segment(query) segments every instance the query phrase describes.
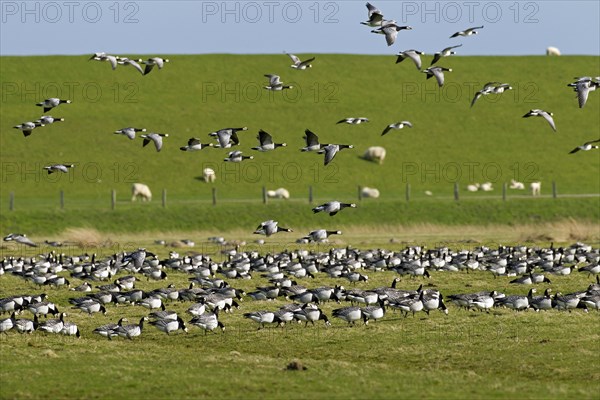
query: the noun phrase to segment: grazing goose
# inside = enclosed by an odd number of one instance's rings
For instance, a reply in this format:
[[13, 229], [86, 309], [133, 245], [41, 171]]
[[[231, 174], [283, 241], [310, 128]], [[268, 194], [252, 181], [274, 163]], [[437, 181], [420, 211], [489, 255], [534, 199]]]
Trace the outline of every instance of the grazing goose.
[[535, 293], [537, 289], [531, 288], [527, 296], [513, 295], [507, 296], [503, 298], [496, 299], [497, 303], [506, 307], [519, 311], [527, 309], [530, 305], [529, 300], [533, 297], [533, 293]]
[[556, 131], [556, 127], [554, 121], [552, 117], [554, 113], [543, 111], [545, 110], [537, 109], [532, 109], [522, 117], [525, 118], [529, 118], [527, 117], [538, 116], [543, 117], [549, 124], [555, 133]]
[[38, 325], [38, 330], [51, 333], [60, 333], [63, 328], [64, 324], [64, 316], [66, 316], [66, 313], [60, 313], [59, 319], [51, 319], [43, 322]]
[[482, 293], [470, 295], [466, 295], [466, 308], [474, 308], [485, 311], [488, 313], [490, 309], [494, 306], [497, 293], [496, 291], [493, 291], [489, 293]]
[[101, 312], [101, 313], [106, 315], [107, 311], [103, 305], [99, 302], [95, 300], [91, 299], [90, 299], [71, 307], [74, 309], [79, 309], [91, 315], [94, 313]]
[[45, 318], [49, 314], [55, 315], [60, 313], [59, 312], [55, 304], [47, 301], [41, 301], [43, 302], [31, 303], [28, 305], [28, 309], [32, 314], [37, 315], [43, 315]]
[[479, 26], [477, 27], [469, 28], [463, 31], [459, 31], [450, 36], [450, 38], [459, 37], [457, 36], [465, 37], [477, 34], [478, 32], [477, 33], [476, 29], [482, 29], [485, 27], [483, 26]]
[[312, 66], [310, 63], [315, 60], [315, 57], [313, 57], [304, 61], [302, 61], [296, 56], [292, 54], [286, 53], [291, 59], [293, 63], [290, 68], [292, 68], [300, 70], [304, 70], [307, 68], [311, 68]]
[[301, 149], [302, 152], [311, 151], [318, 151], [322, 149], [324, 147], [328, 145], [326, 144], [321, 144], [319, 143], [319, 139], [317, 135], [308, 129], [306, 129], [304, 138], [306, 142], [306, 146]]
[[173, 311], [169, 311], [165, 309], [164, 304], [163, 304], [160, 311], [151, 312], [148, 316], [150, 318], [155, 319], [176, 320], [178, 317], [177, 312]]
[[42, 168], [46, 170], [48, 174], [51, 174], [55, 172], [60, 172], [67, 173], [69, 168], [73, 168], [75, 166], [72, 164], [53, 164], [55, 165], [45, 166]]
[[60, 333], [67, 336], [75, 336], [78, 338], [82, 337], [81, 336], [80, 331], [77, 325], [71, 322], [65, 322], [63, 323], [63, 327], [60, 332]]
[[368, 10], [368, 20], [365, 22], [361, 22], [359, 23], [370, 27], [374, 27], [381, 26], [383, 22], [383, 15], [381, 11], [371, 4], [367, 2], [366, 6]]
[[339, 151], [346, 148], [350, 149], [354, 147], [353, 145], [337, 144], [330, 144], [324, 147], [316, 153], [323, 154], [324, 152], [324, 165], [327, 166], [333, 159]]
[[310, 242], [322, 242], [327, 241], [329, 236], [335, 234], [340, 235], [343, 233], [340, 231], [333, 231], [322, 229], [318, 230], [311, 231], [307, 236], [303, 237]]
[[399, 26], [392, 22], [390, 22], [385, 25], [381, 26], [381, 27], [371, 31], [372, 33], [381, 34], [385, 35], [386, 42], [389, 47], [394, 44], [396, 40], [398, 32], [402, 30], [410, 30], [413, 28], [409, 26]]
[[410, 311], [414, 318], [415, 313], [424, 310], [423, 298], [424, 300], [424, 293], [422, 290], [417, 297], [413, 295], [402, 299], [397, 299], [393, 301], [390, 301], [390, 306], [396, 308], [400, 309], [404, 314], [405, 319]]
[[332, 310], [332, 317], [339, 318], [347, 322], [349, 326], [354, 325], [356, 321], [362, 319], [366, 325], [367, 316], [363, 314], [362, 309], [358, 307], [354, 306], [345, 307]]
[[411, 128], [413, 127], [412, 123], [408, 121], [402, 121], [394, 123], [393, 123], [387, 126], [383, 131], [381, 135], [382, 136], [386, 135], [390, 130], [395, 129], [403, 129], [406, 125], [406, 127]]
[[593, 143], [597, 143], [600, 142], [600, 139], [596, 140], [595, 140], [584, 143], [584, 144], [577, 147], [570, 151], [569, 154], [573, 154], [579, 151], [588, 151], [593, 149], [597, 149], [600, 147], [597, 145], [593, 145]]
[[376, 321], [384, 317], [385, 313], [385, 300], [382, 299], [378, 300], [378, 305], [374, 305], [363, 307], [361, 311], [365, 318], [364, 317], [365, 324], [368, 324], [368, 321], [372, 319], [372, 320]]
[[114, 282], [115, 284], [120, 286], [121, 288], [122, 289], [131, 290], [135, 288], [136, 277], [131, 275], [127, 275], [117, 279]]
[[114, 70], [117, 68], [118, 62], [119, 57], [117, 56], [109, 55], [103, 52], [99, 52], [101, 53], [96, 53], [90, 57], [88, 61], [94, 60], [97, 61], [108, 61], [111, 65], [112, 69]]
[[233, 152], [229, 152], [228, 157], [225, 158], [224, 161], [233, 162], [241, 162], [244, 160], [248, 159], [252, 159], [255, 157], [251, 156], [243, 156], [241, 151], [231, 151]]
[[422, 62], [420, 57], [421, 55], [425, 55], [425, 53], [417, 50], [411, 49], [399, 53], [397, 56], [396, 64], [400, 63], [406, 59], [409, 58], [414, 62], [417, 69], [420, 70], [422, 65]]
[[326, 203], [325, 203], [316, 207], [312, 209], [313, 213], [325, 212], [332, 216], [336, 215], [339, 211], [345, 208], [357, 208], [356, 204], [352, 203], [344, 203], [337, 201], [331, 201]]
[[193, 318], [189, 323], [198, 327], [204, 330], [206, 335], [208, 331], [214, 332], [217, 327], [221, 328], [221, 331], [224, 332], [225, 331], [225, 327], [222, 322], [218, 321], [218, 312], [208, 313], [202, 314]]
[[451, 50], [462, 46], [462, 44], [454, 46], [453, 46], [452, 46], [445, 48], [439, 52], [436, 52], [432, 61], [431, 62], [430, 66], [434, 64], [438, 61], [443, 57], [445, 57], [456, 54], [457, 53]]
[[[37, 316], [34, 316], [34, 319], [32, 320], [24, 318], [14, 320], [14, 329], [18, 331], [16, 332], [23, 333], [27, 333], [29, 334], [36, 330], [38, 326], [38, 321]], [[0, 320], [0, 324], [2, 323]]]
[[50, 98], [41, 102], [36, 104], [36, 105], [44, 108], [44, 113], [49, 112], [52, 108], [56, 107], [61, 104], [67, 104], [71, 103], [71, 100], [65, 100], [57, 98]]
[[187, 333], [188, 330], [183, 320], [178, 316], [176, 320], [165, 320], [161, 319], [154, 321], [150, 321], [150, 324], [156, 327], [157, 329], [170, 335], [170, 333], [181, 329], [183, 331]]
[[100, 334], [98, 335], [106, 337], [111, 341], [113, 336], [118, 336], [117, 329], [122, 326], [122, 323], [127, 321], [127, 318], [121, 318], [118, 322], [117, 324], [109, 324], [103, 325], [94, 329], [92, 333]]
[[24, 123], [14, 126], [15, 129], [20, 129], [25, 137], [30, 136], [33, 130], [38, 127], [43, 127], [44, 125], [40, 122], [22, 122]]
[[163, 141], [162, 137], [166, 137], [170, 136], [168, 134], [156, 133], [148, 133], [150, 134], [145, 134], [139, 135], [144, 139], [143, 142], [143, 147], [144, 147], [151, 142], [150, 141], [154, 142], [155, 147], [158, 153], [159, 152], [160, 152], [162, 148]]
[[164, 63], [168, 63], [170, 59], [165, 59], [158, 57], [154, 57], [146, 59], [145, 61], [139, 58], [138, 63], [145, 64], [145, 68], [142, 75], [146, 75], [150, 73], [154, 67], [155, 66], [159, 67], [158, 68], [158, 69], [162, 69], [164, 65]]
[[[579, 108], [583, 108], [587, 102], [588, 96], [590, 91], [594, 91], [600, 86], [600, 82], [595, 82], [589, 77], [582, 77], [584, 78], [579, 78], [576, 82], [568, 84], [567, 86], [572, 87], [575, 92], [577, 92], [577, 96], [578, 100]], [[595, 79], [600, 79], [600, 76]]]
[[544, 310], [548, 310], [553, 308], [552, 299], [550, 293], [551, 289], [547, 288], [545, 291], [543, 296], [535, 296], [530, 299], [530, 305], [535, 311]]
[[252, 233], [257, 234], [262, 234], [268, 237], [278, 232], [293, 232], [293, 230], [288, 228], [283, 228], [278, 226], [278, 222], [273, 220], [269, 220], [263, 222], [257, 226], [256, 230]]
[[64, 118], [57, 118], [50, 116], [42, 116], [35, 122], [38, 122], [43, 125], [41, 126], [48, 125], [49, 125], [55, 122], [63, 122], [64, 120]]
[[180, 150], [185, 151], [198, 151], [203, 149], [207, 147], [213, 147], [213, 143], [203, 144], [201, 143], [200, 139], [194, 138], [190, 138], [188, 141], [186, 146], [180, 147]]
[[249, 128], [245, 127], [240, 128], [227, 128], [221, 129], [215, 132], [210, 133], [209, 136], [217, 137], [218, 142], [220, 148], [229, 148], [233, 145], [239, 145], [240, 143], [239, 139], [236, 133], [240, 131], [245, 131]]
[[115, 131], [114, 134], [122, 134], [129, 138], [130, 140], [134, 140], [136, 136], [136, 132], [144, 132], [147, 130], [144, 128], [140, 128], [128, 127]]
[[15, 319], [15, 312], [13, 312], [9, 318], [4, 319], [0, 320], [0, 333], [4, 333], [7, 334], [6, 332], [13, 328], [15, 325], [16, 320]]
[[194, 316], [199, 316], [205, 313], [206, 309], [206, 306], [204, 302], [200, 302], [194, 304], [187, 309], [186, 312]]
[[274, 143], [270, 134], [265, 131], [261, 129], [257, 137], [259, 141], [259, 147], [254, 147], [251, 149], [263, 152], [273, 150], [278, 147], [284, 147], [288, 145], [285, 143]]
[[119, 57], [117, 61], [118, 64], [123, 65], [130, 65], [136, 69], [140, 74], [144, 75], [144, 71], [137, 61], [124, 57]]
[[258, 311], [252, 312], [242, 314], [245, 318], [251, 319], [259, 324], [257, 331], [263, 328], [265, 324], [283, 324], [283, 321], [280, 320], [274, 312], [266, 310], [262, 310]]
[[511, 90], [513, 88], [509, 84], [497, 82], [487, 82], [481, 90], [477, 91], [474, 97], [471, 102], [471, 108], [479, 98], [486, 95], [491, 94], [500, 94], [507, 90]]
[[5, 237], [4, 236], [3, 241], [13, 241], [17, 243], [26, 245], [31, 247], [35, 247], [39, 246], [25, 235], [27, 234], [16, 234], [11, 233]]
[[280, 91], [286, 89], [290, 89], [294, 87], [292, 86], [285, 85], [280, 81], [280, 77], [279, 75], [271, 74], [265, 74], [264, 76], [268, 78], [269, 78], [269, 84], [268, 86], [264, 86], [265, 89], [275, 91]]
[[560, 292], [559, 292], [554, 295], [553, 300], [554, 300], [554, 304], [558, 310], [569, 310], [573, 309], [578, 308], [581, 298], [577, 293], [568, 294], [564, 295]]
[[306, 304], [301, 307], [293, 311], [295, 319], [305, 322], [305, 327], [307, 326], [309, 321], [314, 326], [316, 321], [323, 320], [326, 326], [330, 326], [331, 324], [328, 318], [322, 310], [317, 307]]
[[356, 118], [348, 117], [350, 118], [345, 118], [337, 122], [336, 124], [346, 123], [352, 125], [357, 125], [362, 123], [369, 122], [369, 119], [364, 117], [360, 117]]
[[157, 297], [148, 297], [144, 299], [139, 300], [136, 304], [152, 310], [153, 309], [158, 309], [163, 307], [162, 300], [160, 297], [156, 296]]
[[434, 75], [436, 79], [439, 87], [442, 87], [444, 83], [444, 71], [452, 72], [452, 69], [438, 66], [434, 66], [436, 67], [431, 67], [424, 70], [422, 72], [427, 74], [427, 75], [426, 79], [430, 79]]
[[121, 337], [127, 338], [132, 341], [134, 337], [140, 336], [143, 330], [145, 321], [148, 321], [148, 318], [144, 316], [140, 320], [138, 324], [123, 325], [119, 325], [113, 330], [117, 335]]
[[[595, 263], [591, 263], [578, 269], [578, 272], [587, 272], [588, 276], [592, 274], [596, 274], [600, 274], [600, 263], [596, 262]], [[600, 277], [597, 275], [597, 279]]]

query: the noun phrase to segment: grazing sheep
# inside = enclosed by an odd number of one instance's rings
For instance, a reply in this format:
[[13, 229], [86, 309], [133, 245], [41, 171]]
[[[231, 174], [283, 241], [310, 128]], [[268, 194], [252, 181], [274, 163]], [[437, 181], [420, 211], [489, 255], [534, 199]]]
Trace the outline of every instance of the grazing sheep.
[[134, 183], [132, 186], [132, 197], [131, 202], [136, 201], [139, 196], [143, 201], [151, 201], [152, 197], [152, 194], [148, 186], [144, 184], [140, 183]]
[[560, 56], [561, 54], [560, 50], [558, 48], [551, 46], [546, 49], [546, 55], [549, 56]]
[[361, 197], [364, 198], [379, 198], [380, 194], [379, 190], [375, 188], [363, 187], [361, 190]]
[[378, 146], [372, 146], [367, 149], [363, 155], [362, 158], [368, 161], [379, 162], [377, 163], [382, 164], [384, 160], [386, 155], [386, 151], [385, 148]]
[[289, 199], [290, 195], [288, 190], [284, 188], [279, 188], [275, 190], [268, 190], [266, 194], [268, 198], [270, 198]]
[[485, 182], [480, 185], [480, 190], [488, 192], [489, 191], [493, 191], [493, 187], [491, 182]]
[[539, 181], [535, 182], [531, 182], [530, 187], [532, 192], [532, 196], [539, 196], [541, 191], [541, 182]]
[[215, 171], [213, 169], [209, 168], [204, 168], [202, 172], [203, 180], [208, 183], [214, 183], [216, 179]]
[[479, 190], [480, 186], [480, 184], [479, 183], [475, 183], [473, 184], [469, 184], [467, 187], [467, 191], [472, 192], [477, 192]]
[[511, 189], [520, 190], [524, 190], [525, 188], [524, 184], [521, 182], [516, 181], [513, 179], [511, 179], [510, 188]]

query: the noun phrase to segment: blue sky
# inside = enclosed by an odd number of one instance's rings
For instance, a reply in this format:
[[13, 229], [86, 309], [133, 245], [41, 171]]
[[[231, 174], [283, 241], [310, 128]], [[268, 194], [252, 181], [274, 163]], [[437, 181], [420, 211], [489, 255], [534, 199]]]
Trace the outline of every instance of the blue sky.
[[[400, 32], [395, 44], [388, 47], [383, 36], [370, 33], [371, 28], [358, 24], [368, 16], [364, 1], [171, 1], [9, 1], [1, 0], [0, 55], [86, 54], [103, 51], [117, 55], [138, 54], [196, 54], [219, 53], [256, 54], [289, 52], [306, 54], [311, 53], [393, 54], [411, 48], [431, 53], [451, 45], [462, 43], [459, 55], [520, 55], [543, 54], [548, 46], [558, 47], [563, 54], [579, 54], [600, 55], [600, 1], [373, 1], [387, 19], [396, 19], [400, 25], [411, 25], [413, 30]], [[449, 39], [456, 31], [484, 24], [479, 36]]]

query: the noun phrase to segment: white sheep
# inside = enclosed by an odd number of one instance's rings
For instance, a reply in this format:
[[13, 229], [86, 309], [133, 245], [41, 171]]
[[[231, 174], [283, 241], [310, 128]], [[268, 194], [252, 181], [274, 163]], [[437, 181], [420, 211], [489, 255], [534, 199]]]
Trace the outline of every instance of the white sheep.
[[485, 182], [480, 185], [480, 190], [488, 192], [489, 191], [493, 191], [493, 187], [491, 182]]
[[366, 160], [371, 161], [377, 162], [380, 164], [382, 164], [384, 160], [386, 155], [386, 151], [385, 148], [378, 146], [374, 146], [367, 148], [367, 149], [363, 155], [362, 158]]
[[551, 46], [546, 49], [546, 55], [549, 56], [560, 56], [561, 54], [560, 50], [556, 47]]
[[519, 190], [524, 190], [525, 188], [524, 184], [521, 182], [516, 181], [513, 179], [511, 179], [510, 187], [509, 187], [510, 189]]
[[477, 192], [479, 190], [480, 186], [480, 184], [479, 183], [475, 183], [473, 184], [469, 184], [467, 187], [467, 191], [472, 192]]
[[363, 187], [361, 190], [361, 197], [366, 198], [379, 198], [380, 194], [379, 190], [375, 188]]
[[541, 182], [539, 181], [535, 182], [531, 182], [530, 184], [530, 187], [532, 192], [532, 196], [539, 196], [541, 192]]
[[214, 170], [210, 168], [204, 168], [202, 172], [203, 180], [208, 183], [214, 183], [216, 179], [216, 175]]
[[289, 191], [287, 189], [283, 188], [279, 188], [275, 190], [268, 190], [266, 194], [268, 198], [270, 198], [289, 199], [290, 195]]
[[136, 201], [139, 196], [143, 201], [151, 201], [152, 197], [152, 194], [148, 186], [144, 184], [140, 183], [134, 183], [132, 186], [132, 197], [131, 202]]

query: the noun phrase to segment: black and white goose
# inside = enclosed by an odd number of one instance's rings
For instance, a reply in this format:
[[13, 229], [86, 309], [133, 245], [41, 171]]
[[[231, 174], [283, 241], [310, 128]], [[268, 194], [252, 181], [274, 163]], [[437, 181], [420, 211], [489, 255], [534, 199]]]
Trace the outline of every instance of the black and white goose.
[[455, 55], [456, 53], [455, 51], [451, 51], [454, 49], [462, 46], [462, 44], [459, 45], [447, 47], [440, 51], [435, 53], [430, 65], [430, 66], [434, 64], [438, 61], [443, 57], [446, 57], [451, 55]]
[[38, 122], [43, 125], [48, 125], [52, 124], [56, 122], [64, 122], [64, 118], [57, 118], [50, 116], [48, 116], [44, 115], [46, 116], [42, 116], [35, 122]]
[[402, 30], [412, 30], [412, 27], [408, 26], [399, 26], [392, 22], [390, 22], [385, 25], [381, 26], [381, 27], [371, 31], [372, 33], [381, 34], [385, 35], [386, 42], [389, 47], [394, 44], [396, 40], [398, 32]]
[[261, 129], [258, 134], [257, 138], [259, 141], [259, 146], [251, 148], [254, 150], [261, 151], [263, 152], [273, 150], [279, 147], [284, 147], [288, 145], [285, 143], [274, 143], [271, 135], [265, 131]]
[[110, 55], [104, 52], [99, 52], [101, 53], [96, 53], [89, 58], [89, 61], [93, 60], [100, 61], [108, 61], [111, 65], [112, 69], [114, 70], [117, 68], [118, 62], [119, 57], [117, 56]]
[[194, 138], [190, 138], [188, 141], [186, 146], [180, 147], [181, 152], [182, 151], [198, 151], [203, 149], [207, 147], [213, 147], [213, 143], [209, 143], [205, 144], [201, 143], [200, 139]]
[[63, 327], [59, 333], [60, 333], [66, 336], [75, 336], [80, 339], [81, 335], [80, 331], [78, 327], [75, 323], [65, 321], [63, 324]]
[[388, 125], [383, 131], [381, 135], [382, 136], [386, 135], [390, 130], [395, 129], [397, 130], [402, 129], [405, 127], [412, 128], [413, 126], [411, 122], [407, 121], [402, 121], [394, 123]]
[[320, 154], [324, 154], [324, 166], [328, 165], [334, 158], [338, 152], [344, 149], [349, 149], [353, 148], [353, 145], [339, 144], [330, 144], [324, 147], [320, 150], [316, 152]]
[[362, 313], [364, 317], [365, 324], [368, 324], [368, 321], [371, 320], [377, 321], [385, 316], [385, 300], [379, 298], [378, 305], [373, 305], [367, 306], [362, 308]]
[[25, 235], [27, 234], [17, 234], [11, 233], [9, 234], [3, 238], [3, 241], [13, 241], [17, 243], [26, 245], [31, 247], [35, 247], [39, 246]]
[[299, 321], [305, 322], [305, 327], [307, 326], [309, 321], [314, 326], [316, 321], [323, 320], [326, 326], [330, 326], [331, 324], [327, 316], [322, 310], [315, 306], [308, 304], [306, 304], [301, 307], [293, 311], [294, 317], [296, 319]]
[[21, 333], [25, 333], [29, 334], [36, 330], [38, 326], [39, 322], [38, 321], [37, 316], [34, 316], [34, 319], [32, 320], [24, 318], [16, 319], [14, 321], [14, 328], [17, 332]]
[[439, 86], [439, 87], [443, 86], [445, 78], [444, 76], [444, 72], [450, 72], [453, 70], [450, 68], [448, 68], [437, 66], [433, 67], [429, 67], [421, 72], [428, 74], [427, 75], [426, 79], [430, 79], [431, 77], [435, 76], [436, 79]]
[[364, 117], [348, 117], [350, 118], [345, 118], [337, 122], [336, 124], [347, 123], [345, 124], [356, 125], [363, 123], [369, 122], [369, 119]]
[[513, 88], [509, 84], [505, 83], [495, 82], [487, 82], [481, 90], [477, 91], [473, 98], [471, 102], [471, 108], [479, 98], [486, 95], [493, 94], [500, 94], [507, 90], [511, 90]]
[[189, 323], [200, 328], [204, 330], [206, 336], [208, 331], [214, 332], [217, 327], [223, 332], [225, 331], [225, 327], [222, 322], [218, 321], [218, 314], [216, 310], [212, 313], [205, 313], [194, 317]]
[[66, 313], [60, 313], [59, 319], [53, 319], [47, 320], [43, 322], [38, 325], [38, 330], [50, 333], [60, 333], [63, 328], [64, 324], [64, 318], [66, 315]]
[[304, 138], [307, 145], [300, 150], [304, 152], [309, 151], [318, 151], [324, 147], [328, 145], [326, 144], [321, 144], [319, 143], [319, 139], [317, 135], [308, 129], [306, 129]]
[[112, 337], [118, 336], [117, 329], [122, 326], [123, 322], [127, 322], [127, 318], [121, 318], [118, 322], [117, 324], [109, 324], [103, 325], [94, 329], [93, 332], [94, 333], [107, 338], [112, 341]]
[[282, 324], [283, 322], [277, 316], [274, 311], [263, 310], [259, 310], [261, 311], [249, 312], [243, 314], [244, 318], [247, 318], [258, 323], [258, 330], [264, 327], [265, 324]]
[[69, 169], [69, 168], [73, 168], [75, 166], [72, 164], [52, 164], [54, 165], [44, 166], [43, 169], [47, 170], [47, 173], [50, 174], [57, 172], [67, 173]]
[[163, 142], [163, 137], [168, 137], [169, 135], [168, 134], [158, 133], [150, 133], [146, 134], [143, 134], [139, 136], [145, 140], [143, 140], [143, 144], [142, 146], [144, 147], [152, 141], [154, 144], [157, 151], [158, 152], [160, 152], [162, 148]]
[[331, 201], [318, 206], [312, 209], [313, 213], [317, 213], [322, 212], [329, 213], [330, 216], [334, 216], [341, 210], [348, 207], [352, 208], [356, 208], [356, 204], [352, 203], [344, 203], [337, 201]]
[[361, 319], [366, 322], [366, 317], [363, 313], [361, 308], [354, 306], [345, 307], [332, 310], [332, 317], [339, 318], [347, 322], [349, 326], [355, 324], [355, 322]]
[[485, 27], [483, 26], [477, 26], [479, 27], [475, 27], [469, 28], [463, 31], [459, 31], [450, 36], [450, 38], [453, 38], [461, 36], [461, 37], [465, 37], [477, 34], [478, 32], [477, 33], [476, 29], [482, 29]]
[[130, 65], [136, 69], [140, 74], [144, 75], [144, 71], [137, 61], [130, 59], [126, 57], [120, 57], [116, 60], [118, 64], [126, 66], [126, 65]]
[[77, 304], [71, 308], [75, 309], [79, 309], [91, 315], [94, 313], [102, 312], [101, 313], [106, 315], [107, 311], [104, 306], [99, 302], [95, 300], [91, 299], [88, 300]]
[[286, 89], [291, 89], [294, 87], [289, 85], [284, 85], [282, 81], [281, 83], [280, 77], [279, 75], [271, 74], [265, 74], [264, 76], [268, 78], [269, 78], [269, 82], [268, 86], [264, 86], [265, 89], [275, 91], [280, 91]]
[[579, 146], [578, 146], [569, 152], [569, 154], [573, 154], [579, 151], [588, 151], [593, 149], [597, 149], [600, 147], [597, 145], [593, 145], [593, 143], [597, 143], [600, 142], [600, 139], [596, 140], [595, 140], [587, 142]]
[[226, 128], [210, 133], [209, 136], [216, 137], [218, 141], [218, 147], [223, 148], [229, 148], [233, 145], [239, 145], [240, 142], [238, 137], [237, 132], [241, 131], [245, 131], [249, 128], [245, 127], [240, 128]]
[[278, 232], [293, 232], [293, 230], [288, 228], [283, 228], [278, 226], [278, 222], [273, 220], [263, 221], [260, 225], [258, 225], [256, 229], [253, 233], [256, 234], [262, 234], [268, 237]]
[[61, 104], [67, 104], [71, 103], [71, 100], [62, 99], [56, 98], [49, 98], [45, 100], [36, 104], [36, 105], [44, 108], [44, 113], [45, 113], [56, 107]]
[[523, 118], [528, 118], [533, 116], [537, 116], [542, 117], [546, 120], [552, 129], [556, 132], [556, 128], [555, 123], [552, 117], [553, 117], [553, 113], [544, 111], [545, 110], [537, 109], [531, 109], [530, 111], [523, 116]]
[[412, 60], [414, 63], [417, 69], [420, 70], [422, 65], [422, 62], [420, 56], [425, 55], [425, 53], [417, 50], [411, 49], [410, 50], [406, 50], [402, 52], [401, 52], [397, 55], [396, 64], [400, 63], [406, 59], [408, 58]]
[[322, 229], [311, 231], [307, 236], [303, 237], [310, 242], [322, 242], [327, 241], [329, 236], [332, 235], [340, 235], [343, 233], [342, 232], [338, 230], [336, 231]]
[[225, 158], [224, 161], [231, 162], [242, 162], [243, 160], [247, 160], [255, 158], [252, 156], [244, 156], [241, 151], [231, 151], [233, 152], [229, 152], [228, 157]]
[[188, 330], [183, 320], [178, 316], [176, 320], [167, 320], [161, 319], [154, 321], [150, 321], [150, 324], [154, 326], [159, 330], [167, 334], [168, 336], [172, 332], [179, 330], [181, 330], [187, 333]]
[[1, 319], [0, 322], [0, 333], [4, 333], [7, 334], [6, 332], [14, 328], [16, 320], [15, 319], [15, 312], [13, 312], [9, 318]]
[[550, 294], [551, 289], [547, 288], [545, 291], [543, 296], [535, 296], [530, 299], [530, 305], [535, 311], [544, 310], [548, 310], [553, 308], [552, 298]]
[[27, 121], [29, 122], [24, 122], [18, 125], [14, 126], [15, 129], [20, 129], [25, 137], [30, 136], [33, 130], [38, 127], [42, 127], [45, 125], [40, 122], [36, 121], [36, 122]]
[[134, 140], [137, 132], [146, 132], [146, 128], [142, 128], [126, 127], [128, 128], [123, 128], [115, 131], [114, 134], [121, 134], [127, 137], [131, 140]]
[[292, 68], [300, 70], [304, 70], [312, 67], [311, 62], [315, 60], [315, 57], [310, 58], [306, 60], [302, 61], [296, 56], [293, 54], [286, 53], [291, 59], [293, 63], [290, 68]]
[[596, 77], [596, 81], [593, 81], [591, 77], [583, 77], [574, 82], [569, 84], [566, 86], [572, 87], [577, 94], [579, 108], [583, 108], [588, 100], [589, 92], [594, 91], [600, 87], [600, 77]]
[[164, 64], [169, 62], [169, 59], [164, 59], [160, 57], [152, 57], [145, 60], [139, 59], [137, 63], [144, 64], [145, 68], [143, 72], [143, 76], [149, 74], [153, 69], [155, 65], [159, 68], [157, 69], [162, 69], [164, 65]]
[[133, 341], [133, 338], [141, 335], [144, 327], [144, 322], [149, 320], [145, 316], [140, 319], [138, 324], [123, 325], [119, 325], [114, 329], [114, 333], [119, 336], [126, 338]]
[[371, 4], [367, 2], [366, 6], [368, 10], [368, 20], [364, 22], [359, 23], [367, 26], [374, 27], [381, 26], [384, 20], [383, 19], [383, 15], [381, 11], [377, 8]]

